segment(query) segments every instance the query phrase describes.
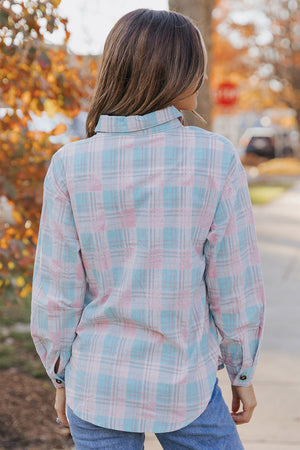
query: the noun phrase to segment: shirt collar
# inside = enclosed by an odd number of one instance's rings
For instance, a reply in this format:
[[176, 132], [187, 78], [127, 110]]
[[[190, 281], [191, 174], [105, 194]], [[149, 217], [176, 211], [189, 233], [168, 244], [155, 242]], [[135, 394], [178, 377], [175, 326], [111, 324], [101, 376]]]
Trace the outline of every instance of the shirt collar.
[[172, 121], [179, 125], [182, 123], [183, 116], [181, 112], [173, 106], [169, 106], [169, 107], [150, 113], [143, 115], [119, 116], [101, 115], [94, 132], [115, 132], [119, 133], [139, 131], [160, 126], [161, 125]]

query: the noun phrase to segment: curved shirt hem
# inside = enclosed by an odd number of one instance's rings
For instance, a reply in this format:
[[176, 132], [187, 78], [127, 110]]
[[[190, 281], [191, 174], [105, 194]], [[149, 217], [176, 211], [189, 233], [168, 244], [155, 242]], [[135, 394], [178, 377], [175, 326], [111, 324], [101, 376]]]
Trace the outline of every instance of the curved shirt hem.
[[[197, 412], [183, 422], [179, 423], [175, 425], [169, 426], [170, 424], [167, 422], [162, 423], [155, 420], [150, 422], [152, 425], [148, 427], [141, 427], [140, 422], [142, 422], [146, 419], [139, 419], [137, 424], [135, 427], [123, 425], [117, 425], [122, 420], [124, 423], [124, 419], [120, 419], [106, 416], [103, 420], [98, 420], [92, 419], [92, 422], [89, 416], [83, 413], [79, 410], [76, 410], [72, 403], [72, 398], [70, 402], [67, 398], [66, 403], [71, 409], [76, 416], [85, 421], [97, 426], [118, 431], [136, 432], [161, 433], [165, 433], [179, 430], [187, 426], [197, 419], [206, 409], [211, 399], [217, 378], [216, 375], [216, 381], [212, 386], [204, 404]], [[129, 422], [130, 421], [135, 419], [128, 418]], [[155, 426], [152, 422], [156, 422]], [[83, 410], [86, 408], [82, 408]]]

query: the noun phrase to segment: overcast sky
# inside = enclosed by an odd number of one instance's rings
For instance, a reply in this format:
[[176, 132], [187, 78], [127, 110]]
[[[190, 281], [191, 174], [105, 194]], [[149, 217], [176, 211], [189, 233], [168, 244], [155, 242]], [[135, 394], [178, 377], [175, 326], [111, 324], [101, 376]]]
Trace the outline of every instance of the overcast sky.
[[[71, 33], [68, 46], [72, 52], [79, 54], [98, 54], [102, 52], [106, 37], [112, 27], [119, 18], [128, 12], [140, 8], [147, 8], [159, 10], [164, 9], [168, 9], [168, 1], [166, 0], [77, 0], [62, 0], [59, 7], [60, 15], [68, 18], [69, 22], [68, 28]], [[51, 35], [47, 34], [47, 39], [54, 43], [59, 43], [63, 40], [61, 31]]]

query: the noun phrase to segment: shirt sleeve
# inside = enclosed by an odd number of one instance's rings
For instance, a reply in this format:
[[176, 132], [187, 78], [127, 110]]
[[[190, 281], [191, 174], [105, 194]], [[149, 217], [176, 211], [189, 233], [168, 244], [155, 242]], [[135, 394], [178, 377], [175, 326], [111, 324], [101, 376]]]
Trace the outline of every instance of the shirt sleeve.
[[[80, 320], [83, 308], [86, 284], [85, 279], [85, 272], [82, 261], [80, 246], [66, 184], [63, 161], [56, 153], [52, 158], [44, 182], [43, 201], [36, 252], [34, 264], [33, 276], [30, 329], [32, 338], [39, 356], [45, 368], [48, 375], [56, 388], [64, 387], [65, 379], [65, 367], [70, 359], [72, 343], [76, 335], [76, 328]], [[55, 372], [55, 366], [59, 358], [59, 364]]]
[[215, 213], [213, 221], [204, 246], [206, 265], [204, 276], [206, 285], [208, 303], [220, 336], [220, 348], [223, 362], [225, 365], [232, 385], [243, 386], [249, 386], [252, 382], [261, 344], [265, 311], [265, 298], [262, 271], [253, 214], [246, 173], [237, 154], [234, 150], [234, 154]]

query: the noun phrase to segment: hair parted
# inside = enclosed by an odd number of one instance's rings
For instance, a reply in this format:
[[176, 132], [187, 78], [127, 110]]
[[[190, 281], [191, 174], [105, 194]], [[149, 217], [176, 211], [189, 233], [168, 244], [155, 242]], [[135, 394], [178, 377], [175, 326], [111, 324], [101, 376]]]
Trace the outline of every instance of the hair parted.
[[142, 115], [171, 106], [172, 101], [195, 84], [195, 92], [201, 87], [206, 72], [207, 58], [204, 41], [199, 30], [187, 16], [171, 11], [159, 11], [147, 9], [137, 9], [121, 17], [111, 30], [106, 40], [94, 93], [89, 110], [86, 123], [86, 132], [87, 138], [93, 136], [100, 116], [102, 114], [116, 116]]

